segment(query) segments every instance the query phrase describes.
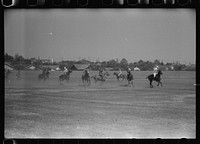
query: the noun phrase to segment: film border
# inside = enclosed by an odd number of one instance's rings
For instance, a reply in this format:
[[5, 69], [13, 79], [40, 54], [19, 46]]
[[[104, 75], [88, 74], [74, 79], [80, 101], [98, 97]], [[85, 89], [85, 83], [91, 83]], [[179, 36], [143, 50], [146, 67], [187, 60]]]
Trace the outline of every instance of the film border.
[[[112, 2], [110, 3], [103, 3], [103, 0], [63, 0], [59, 1], [62, 3], [56, 3], [56, 1], [52, 0], [26, 0], [22, 1], [18, 0], [1, 0], [1, 7], [5, 9], [12, 8], [67, 8], [196, 8], [197, 10], [197, 24], [199, 24], [199, 10], [198, 8], [200, 4], [200, 0], [188, 0], [184, 3], [181, 3], [184, 1], [178, 0], [168, 0], [170, 1], [165, 0], [159, 1], [161, 2], [154, 0], [148, 0], [148, 4], [142, 4], [138, 2], [141, 0], [139, 0], [135, 3], [133, 3], [129, 0], [123, 0], [123, 2], [120, 1], [122, 0], [109, 0]], [[196, 144], [200, 142], [199, 140], [191, 139], [186, 139], [184, 138], [182, 139], [165, 140], [159, 139], [152, 140], [126, 139], [127, 140], [120, 139], [112, 140], [114, 139], [109, 139], [105, 140], [101, 139], [90, 140], [84, 139], [49, 139], [51, 140], [45, 139], [40, 139], [42, 140], [34, 139], [4, 139], [3, 143], [6, 144], [14, 143], [21, 144], [41, 144], [46, 143], [51, 144], [68, 144], [66, 143], [75, 144], [116, 144], [120, 143], [129, 144], [143, 144], [141, 143], [155, 144], [159, 143], [160, 144], [187, 144]], [[199, 29], [198, 27], [197, 33], [197, 37], [199, 37]], [[197, 42], [197, 47], [199, 47], [199, 42]], [[198, 59], [197, 62], [198, 64]], [[198, 74], [198, 69], [197, 72]], [[198, 80], [198, 75], [197, 78]]]

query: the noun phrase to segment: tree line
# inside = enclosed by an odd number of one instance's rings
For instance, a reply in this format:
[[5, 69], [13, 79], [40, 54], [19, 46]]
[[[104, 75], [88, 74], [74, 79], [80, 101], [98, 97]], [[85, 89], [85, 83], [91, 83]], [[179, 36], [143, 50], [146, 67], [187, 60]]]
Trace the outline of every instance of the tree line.
[[158, 60], [157, 59], [152, 62], [150, 61], [146, 61], [140, 60], [136, 62], [130, 62], [130, 63], [124, 58], [119, 61], [118, 59], [112, 59], [107, 61], [97, 62], [92, 62], [85, 59], [80, 60], [76, 61], [65, 61], [55, 62], [51, 63], [42, 61], [41, 59], [33, 58], [27, 59], [29, 58], [24, 58], [24, 57], [18, 54], [16, 54], [13, 56], [10, 55], [6, 53], [4, 56], [5, 63], [6, 62], [8, 62], [14, 66], [18, 69], [25, 69], [23, 68], [29, 65], [33, 65], [37, 67], [37, 68], [41, 68], [44, 65], [57, 65], [62, 71], [65, 66], [69, 68], [74, 64], [89, 64], [91, 70], [97, 70], [100, 68], [98, 67], [108, 68], [112, 70], [119, 70], [119, 68], [123, 70], [126, 70], [128, 65], [132, 70], [136, 67], [137, 67], [142, 71], [152, 71], [155, 66], [157, 65], [159, 66], [161, 70], [166, 70], [185, 71], [194, 71], [196, 70], [196, 66], [193, 64], [185, 65], [187, 64], [182, 64], [178, 62], [174, 63], [164, 63]]

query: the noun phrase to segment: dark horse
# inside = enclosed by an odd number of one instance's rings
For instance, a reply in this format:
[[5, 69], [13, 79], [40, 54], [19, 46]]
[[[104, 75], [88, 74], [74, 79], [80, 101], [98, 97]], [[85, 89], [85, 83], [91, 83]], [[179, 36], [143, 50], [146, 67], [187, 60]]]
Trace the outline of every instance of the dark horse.
[[60, 75], [58, 81], [58, 82], [62, 83], [60, 82], [66, 80], [69, 81], [70, 75], [71, 72], [72, 74], [72, 70], [69, 70], [66, 74]]
[[118, 81], [119, 80], [122, 79], [120, 80], [125, 80], [126, 79], [126, 75], [122, 74], [119, 76], [118, 73], [114, 72], [113, 75], [115, 75]]
[[127, 76], [128, 84], [131, 84], [133, 87], [133, 78], [134, 80], [132, 73], [130, 72], [128, 72]]
[[99, 81], [103, 82], [102, 83], [106, 81], [106, 76], [109, 76], [109, 73], [107, 72], [105, 72], [102, 77], [100, 76], [94, 75], [96, 76], [91, 76], [91, 79], [94, 79], [95, 83]]
[[48, 67], [47, 69], [43, 71], [43, 73], [38, 75], [38, 79], [41, 80], [45, 80], [49, 78], [50, 70]]
[[85, 72], [82, 76], [82, 81], [85, 86], [85, 84], [86, 82], [89, 86], [91, 84], [90, 77], [88, 72]]
[[150, 82], [150, 88], [152, 88], [153, 87], [152, 82], [155, 81], [158, 83], [157, 86], [159, 86], [159, 84], [162, 86], [161, 79], [161, 75], [164, 74], [160, 71], [162, 70], [158, 70], [158, 74], [154, 77], [154, 75], [152, 74], [146, 77], [146, 80], [148, 78]]

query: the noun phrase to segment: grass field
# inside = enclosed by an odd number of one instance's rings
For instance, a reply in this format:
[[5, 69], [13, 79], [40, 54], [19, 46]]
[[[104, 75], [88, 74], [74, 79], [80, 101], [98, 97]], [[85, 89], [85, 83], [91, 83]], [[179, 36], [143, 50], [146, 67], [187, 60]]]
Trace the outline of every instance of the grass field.
[[[162, 77], [163, 87], [156, 87], [157, 82], [153, 82], [154, 88], [149, 88], [149, 82], [145, 77], [153, 72], [142, 71], [138, 72], [133, 72], [134, 78], [134, 87], [127, 85], [127, 81], [117, 81], [111, 71], [109, 76], [104, 84], [96, 83], [92, 82], [91, 86], [85, 86], [82, 84], [81, 77], [82, 72], [73, 71], [70, 78], [69, 82], [58, 83], [58, 77], [63, 72], [52, 72], [48, 81], [38, 81], [37, 75], [42, 72], [37, 71], [21, 71], [21, 78], [15, 79], [15, 73], [11, 74], [5, 82], [5, 115], [4, 134], [6, 138], [159, 138], [196, 138], [196, 101], [195, 72], [186, 72], [164, 71]], [[91, 75], [97, 74], [98, 72], [91, 71]]]

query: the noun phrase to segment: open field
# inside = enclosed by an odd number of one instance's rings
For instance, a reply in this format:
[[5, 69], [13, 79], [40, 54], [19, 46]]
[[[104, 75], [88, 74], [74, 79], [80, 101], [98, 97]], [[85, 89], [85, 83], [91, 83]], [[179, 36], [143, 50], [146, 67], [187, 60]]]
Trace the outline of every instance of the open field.
[[[63, 82], [62, 86], [58, 82], [58, 76], [63, 72], [52, 72], [48, 81], [38, 81], [37, 77], [40, 71], [22, 71], [19, 79], [15, 79], [15, 72], [9, 76], [8, 80], [5, 81], [5, 117], [4, 134], [6, 138], [159, 138], [196, 138], [196, 103], [195, 72], [186, 72], [164, 71], [162, 77], [163, 87], [156, 87], [157, 82], [153, 82], [154, 88], [149, 88], [149, 81], [144, 78], [153, 72], [132, 72], [134, 76], [134, 87], [127, 85], [127, 81], [118, 82], [110, 70], [110, 75], [104, 84], [96, 83], [92, 82], [92, 86], [83, 86], [81, 79], [82, 72], [73, 71], [70, 78], [69, 82]], [[95, 75], [99, 72], [90, 71], [91, 75]]]

